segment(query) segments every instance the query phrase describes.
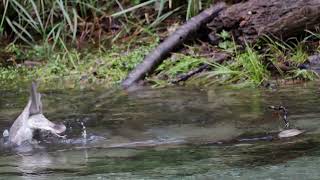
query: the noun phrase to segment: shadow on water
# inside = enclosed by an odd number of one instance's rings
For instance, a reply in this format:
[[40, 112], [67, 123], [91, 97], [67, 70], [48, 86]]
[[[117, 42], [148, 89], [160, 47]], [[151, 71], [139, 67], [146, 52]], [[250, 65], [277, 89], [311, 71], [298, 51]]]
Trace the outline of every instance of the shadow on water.
[[[76, 178], [80, 179], [113, 178], [129, 179], [186, 178], [237, 178], [244, 179], [253, 178], [290, 179], [287, 177], [316, 179], [320, 174], [317, 168], [320, 158], [320, 148], [319, 144], [320, 128], [318, 99], [320, 95], [316, 84], [312, 84], [305, 87], [294, 87], [284, 88], [276, 91], [257, 89], [244, 89], [238, 90], [217, 88], [204, 91], [196, 89], [179, 88], [154, 90], [146, 89], [129, 93], [118, 90], [109, 90], [101, 89], [81, 91], [64, 91], [52, 90], [42, 91], [43, 97], [44, 113], [51, 121], [64, 123], [67, 127], [67, 139], [59, 139], [48, 136], [29, 152], [21, 153], [0, 145], [0, 177], [21, 177], [25, 179], [43, 179], [50, 178], [71, 179]], [[27, 102], [26, 91], [0, 91], [0, 130], [8, 129], [15, 118], [21, 111]], [[289, 120], [293, 126], [307, 131], [300, 136], [284, 139], [277, 139], [277, 133], [283, 128], [283, 122], [268, 109], [268, 105], [278, 105], [281, 104], [287, 106], [289, 110]]]

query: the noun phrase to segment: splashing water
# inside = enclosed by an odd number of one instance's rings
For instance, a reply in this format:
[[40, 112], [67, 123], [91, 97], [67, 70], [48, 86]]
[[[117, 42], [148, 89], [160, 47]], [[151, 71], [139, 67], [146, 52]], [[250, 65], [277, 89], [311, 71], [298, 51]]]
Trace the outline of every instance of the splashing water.
[[[273, 91], [258, 89], [254, 90], [248, 89], [235, 90], [229, 89], [211, 89], [207, 91], [179, 88], [172, 89], [146, 90], [124, 94], [123, 92], [97, 91], [64, 92], [48, 91], [45, 103], [49, 119], [59, 119], [68, 125], [68, 138], [62, 141], [42, 142], [40, 147], [25, 155], [17, 155], [1, 144], [2, 138], [0, 136], [0, 179], [136, 179], [291, 179], [318, 179], [320, 173], [318, 165], [320, 161], [320, 108], [319, 103], [320, 91], [318, 85], [310, 88], [290, 88]], [[20, 111], [25, 99], [20, 99], [16, 92], [0, 91], [0, 132], [7, 128], [16, 113]], [[302, 129], [306, 131], [299, 136], [278, 139], [278, 133], [283, 129], [283, 121], [276, 118], [267, 107], [272, 104], [285, 104], [290, 112], [290, 128]]]
[[9, 132], [6, 128], [3, 133], [3, 137], [6, 138], [9, 136]]
[[82, 128], [82, 134], [84, 145], [86, 142], [87, 138], [87, 134], [86, 127], [83, 122], [81, 122]]

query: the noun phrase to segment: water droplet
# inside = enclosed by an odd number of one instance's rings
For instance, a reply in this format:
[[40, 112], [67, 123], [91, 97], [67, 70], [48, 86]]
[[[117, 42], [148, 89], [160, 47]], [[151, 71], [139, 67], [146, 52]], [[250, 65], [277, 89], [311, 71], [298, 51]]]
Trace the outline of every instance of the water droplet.
[[3, 137], [8, 137], [9, 136], [9, 132], [6, 128], [3, 132]]
[[86, 128], [83, 122], [81, 122], [82, 128], [82, 138], [83, 136], [84, 143], [86, 143], [87, 135]]

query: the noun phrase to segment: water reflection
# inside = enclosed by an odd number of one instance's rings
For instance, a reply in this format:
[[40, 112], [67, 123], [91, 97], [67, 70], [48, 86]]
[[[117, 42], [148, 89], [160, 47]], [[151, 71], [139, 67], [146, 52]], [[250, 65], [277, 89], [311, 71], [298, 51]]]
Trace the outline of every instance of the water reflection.
[[[55, 122], [62, 122], [67, 125], [67, 140], [48, 139], [40, 143], [41, 148], [36, 148], [27, 154], [20, 155], [4, 147], [0, 147], [0, 175], [4, 177], [31, 179], [75, 179], [108, 179], [112, 178], [129, 179], [161, 179], [166, 178], [175, 179], [187, 178], [194, 179], [203, 178], [216, 179], [227, 178], [231, 179], [284, 178], [288, 175], [295, 177], [316, 177], [320, 174], [314, 170], [319, 162], [320, 149], [319, 145], [320, 127], [319, 114], [320, 106], [318, 106], [319, 90], [315, 84], [307, 87], [291, 87], [273, 91], [258, 89], [243, 89], [239, 90], [216, 88], [207, 91], [195, 89], [178, 88], [157, 90], [145, 89], [128, 93], [117, 90], [98, 89], [94, 91], [44, 91], [44, 104], [46, 111], [46, 117]], [[0, 92], [0, 131], [8, 128], [25, 104], [27, 92], [6, 92]], [[281, 104], [288, 107], [290, 124], [294, 127], [306, 130], [304, 134], [297, 137], [285, 139], [277, 139], [277, 134], [283, 127], [283, 122], [273, 115], [267, 106]], [[301, 165], [299, 173], [294, 172]]]

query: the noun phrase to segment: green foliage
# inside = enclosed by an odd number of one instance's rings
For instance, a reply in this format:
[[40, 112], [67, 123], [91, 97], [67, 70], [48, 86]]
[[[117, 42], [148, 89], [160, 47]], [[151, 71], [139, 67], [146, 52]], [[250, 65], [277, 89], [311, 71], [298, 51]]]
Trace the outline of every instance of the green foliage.
[[[307, 30], [305, 31], [308, 32], [310, 35], [305, 38], [304, 41], [307, 41], [309, 39], [313, 39], [320, 40], [320, 30], [318, 27], [315, 32], [314, 32]], [[318, 44], [318, 46], [316, 50], [320, 53], [320, 44]]]
[[318, 79], [319, 79], [319, 75], [315, 72], [311, 70], [301, 69], [297, 69], [290, 71], [291, 77], [288, 78], [293, 78], [305, 80], [312, 81]]
[[268, 73], [266, 69], [266, 66], [262, 63], [261, 56], [255, 51], [251, 48], [247, 46], [246, 51], [246, 52], [239, 55], [236, 59], [236, 60], [246, 73], [248, 77], [246, 77], [256, 85], [260, 85], [263, 81], [267, 79], [268, 75]]
[[156, 73], [158, 73], [157, 77], [165, 77], [168, 79], [173, 80], [178, 75], [186, 73], [193, 69], [197, 67], [201, 64], [203, 64], [204, 60], [200, 58], [189, 56], [184, 55], [180, 54], [176, 54], [176, 57], [165, 61], [157, 68]]
[[187, 0], [187, 9], [186, 18], [187, 20], [196, 15], [203, 9], [204, 9], [213, 3], [213, 1], [211, 0]]
[[[161, 22], [173, 14], [178, 11], [185, 10], [187, 11], [186, 16], [189, 18], [199, 13], [200, 10], [203, 9], [204, 4], [209, 4], [209, 1], [202, 2], [201, 0], [181, 0], [181, 2], [188, 2], [186, 6], [184, 5], [172, 9], [173, 0], [130, 0], [129, 2], [124, 0], [98, 1], [100, 0], [79, 0], [75, 1], [55, 0], [47, 0], [49, 1], [37, 0], [20, 1], [18, 0], [7, 0], [2, 3], [3, 12], [0, 13], [0, 37], [2, 36], [4, 31], [12, 33], [15, 35], [15, 40], [20, 40], [29, 45], [34, 45], [39, 41], [52, 44], [51, 48], [55, 48], [59, 43], [65, 44], [71, 42], [74, 44], [82, 35], [95, 30], [90, 27], [83, 26], [91, 24], [95, 26], [98, 22], [100, 17], [110, 16], [116, 18], [125, 17], [122, 26], [127, 26], [125, 31], [118, 32], [119, 34], [112, 37], [117, 38], [124, 33], [130, 34], [130, 27], [128, 30], [128, 25], [134, 25], [147, 22], [150, 26], [147, 28], [153, 28]], [[130, 15], [137, 10], [148, 6], [154, 8], [154, 12], [158, 16], [149, 15], [149, 17], [155, 17], [150, 23], [150, 18], [146, 19], [140, 19], [138, 23], [130, 23], [131, 20], [137, 21], [136, 17], [130, 18]], [[117, 9], [117, 13], [113, 11]], [[139, 28], [139, 26], [135, 26], [135, 28]], [[98, 28], [98, 26], [93, 28]]]
[[[292, 70], [287, 73], [288, 78], [297, 78], [305, 80], [314, 80], [318, 77], [317, 73], [314, 72], [310, 70], [305, 70], [297, 68], [306, 61], [308, 57], [308, 54], [305, 49], [306, 49], [304, 42], [305, 41], [294, 43], [296, 44], [291, 44], [291, 45], [283, 41], [282, 41], [265, 36], [267, 44], [269, 48], [266, 55], [270, 61], [277, 69], [281, 76], [285, 76], [284, 72], [283, 72], [279, 66], [279, 65], [284, 64], [291, 66], [289, 67], [294, 69]], [[316, 33], [314, 36], [316, 37]]]
[[266, 66], [262, 62], [262, 58], [258, 53], [248, 46], [247, 46], [245, 52], [239, 54], [235, 57], [233, 62], [222, 65], [220, 64], [211, 64], [214, 68], [214, 70], [209, 72], [205, 73], [205, 77], [212, 82], [217, 82], [223, 84], [227, 84], [236, 83], [244, 85], [250, 85], [259, 86], [261, 83], [269, 78], [269, 73], [266, 69]]
[[[47, 1], [39, 0], [30, 0], [26, 1], [12, 0], [4, 1], [4, 11], [0, 13], [0, 38], [4, 30], [15, 34], [15, 40], [21, 40], [25, 43], [32, 46], [36, 44], [36, 42], [47, 43], [53, 44], [49, 47], [56, 48], [58, 44], [62, 45], [72, 41], [74, 45], [78, 37], [80, 39], [83, 34], [94, 33], [92, 28], [98, 28], [97, 24], [98, 18], [106, 16], [106, 12], [112, 13], [114, 7], [120, 6], [122, 8], [120, 1], [114, 0], [109, 1], [87, 0], [68, 1], [60, 0], [51, 0]], [[124, 15], [127, 13], [155, 2], [157, 0], [149, 0], [128, 9], [123, 9], [122, 11], [109, 15], [114, 17]]]
[[229, 40], [230, 40], [231, 36], [232, 35], [228, 34], [230, 33], [224, 30], [222, 30], [220, 34], [218, 34], [224, 41]]
[[292, 65], [296, 67], [306, 61], [308, 56], [307, 52], [305, 50], [305, 46], [302, 42], [298, 42], [294, 44], [291, 45], [283, 41], [275, 40], [271, 39], [270, 37], [266, 37], [267, 39], [268, 44], [269, 48], [268, 52], [270, 57], [274, 59], [272, 60], [275, 62], [280, 59], [281, 60], [287, 62]]
[[15, 81], [19, 78], [22, 77], [20, 78], [25, 78], [24, 76], [28, 75], [28, 70], [25, 68], [20, 68], [22, 67], [18, 68], [14, 67], [5, 68], [1, 67], [0, 70], [1, 74], [0, 72], [0, 81], [3, 82], [10, 82]]
[[65, 41], [68, 37], [75, 41], [75, 39], [77, 28], [78, 13], [81, 13], [81, 10], [77, 12], [77, 4], [68, 3], [61, 0], [53, 0], [49, 1], [35, 0], [24, 1], [12, 0], [7, 0], [8, 4], [5, 9], [2, 19], [5, 20], [2, 24], [2, 28], [5, 27], [9, 27], [15, 33], [16, 37], [22, 40], [26, 43], [30, 45], [34, 44], [38, 36], [40, 39], [47, 40], [52, 39], [56, 41], [60, 39]]
[[293, 52], [292, 53], [291, 58], [290, 56], [289, 60], [293, 65], [297, 66], [303, 63], [307, 60], [308, 56], [308, 55], [304, 49], [302, 44], [298, 44], [295, 48]]
[[48, 44], [43, 44], [42, 46], [38, 45], [36, 45], [29, 47], [17, 46], [16, 44], [12, 43], [8, 45], [7, 45], [5, 49], [5, 52], [13, 54], [16, 60], [22, 61], [25, 60], [42, 61], [48, 59], [52, 56], [53, 52]]
[[[55, 82], [61, 80], [70, 80], [76, 83], [84, 83], [89, 84], [91, 83], [109, 85], [117, 84], [126, 77], [127, 74], [139, 63], [140, 63], [144, 56], [153, 46], [142, 46], [128, 52], [118, 48], [113, 48], [105, 52], [101, 51], [89, 50], [81, 53], [73, 49], [69, 50], [66, 52], [55, 52], [48, 58], [46, 64], [33, 67], [28, 67], [21, 65], [18, 67], [0, 68], [0, 82], [6, 84], [12, 81], [30, 81], [33, 79], [50, 83], [51, 82]], [[36, 59], [42, 58], [42, 54], [38, 52], [41, 47], [39, 47], [26, 51]], [[24, 52], [19, 51], [17, 52], [23, 54]], [[15, 46], [11, 46], [11, 48]]]
[[202, 8], [202, 5], [201, 0], [188, 0], [188, 2], [187, 13], [186, 18], [189, 19], [194, 16], [197, 15]]
[[232, 53], [235, 51], [236, 47], [235, 41], [234, 43], [231, 36], [228, 31], [223, 30], [220, 34], [217, 35], [220, 36], [222, 40], [222, 41], [219, 42], [218, 47], [222, 49], [227, 52]]
[[125, 55], [120, 55], [123, 53], [105, 53], [100, 56], [99, 60], [96, 60], [90, 67], [93, 72], [94, 70], [95, 78], [101, 78], [105, 79], [110, 82], [115, 83], [120, 83], [125, 77], [128, 73], [136, 67], [136, 65], [142, 61], [144, 56], [148, 51], [151, 47], [140, 47], [142, 48], [138, 48], [131, 52]]
[[[21, 62], [25, 60], [40, 62], [44, 64], [31, 68], [20, 64], [15, 67], [0, 68], [0, 83], [13, 82], [19, 79], [26, 81], [37, 79], [50, 82], [59, 79], [67, 79], [79, 82], [117, 84], [138, 64], [154, 45], [148, 41], [160, 38], [154, 32], [154, 28], [167, 18], [176, 13], [185, 13], [187, 20], [213, 2], [209, 0], [114, 0], [109, 1], [87, 0], [68, 1], [62, 0], [29, 0], [25, 1], [13, 0], [5, 0], [0, 8], [4, 8], [0, 15], [0, 36], [8, 32], [14, 34], [15, 40], [5, 48], [5, 51], [14, 54], [14, 60]], [[234, 55], [233, 61], [222, 64], [212, 64], [213, 70], [204, 74], [207, 84], [215, 83], [228, 84], [235, 83], [245, 86], [249, 85], [258, 86], [271, 75], [266, 69], [266, 64], [261, 61], [266, 59], [277, 67], [281, 75], [286, 76], [277, 65], [282, 64], [287, 64], [294, 69], [287, 74], [291, 77], [308, 80], [315, 80], [319, 76], [313, 71], [297, 69], [300, 64], [304, 63], [308, 56], [303, 43], [292, 44], [266, 37], [268, 49], [266, 54], [261, 55], [251, 47], [247, 46], [245, 52], [237, 53], [237, 47], [230, 33], [223, 30], [219, 35], [222, 40], [218, 45], [220, 49]], [[126, 36], [127, 50], [106, 46], [95, 50], [89, 49], [80, 52], [70, 46], [76, 44], [81, 38], [81, 34], [85, 32], [82, 28], [84, 23], [95, 23], [101, 17], [110, 17], [117, 18], [123, 26], [120, 31], [113, 35], [111, 42], [122, 36]], [[147, 79], [158, 87], [166, 85], [180, 75], [188, 72], [206, 62], [203, 58], [196, 57], [194, 52], [194, 56], [177, 54], [172, 58], [163, 62], [156, 70], [156, 75]], [[136, 18], [137, 11], [146, 7], [153, 8], [153, 14], [149, 14], [150, 19]], [[320, 38], [319, 33], [312, 32], [309, 38]], [[133, 34], [140, 34], [145, 33], [139, 37], [129, 37]], [[24, 41], [24, 45], [19, 45], [18, 42]], [[134, 47], [141, 46], [132, 50], [132, 43]], [[88, 41], [92, 44], [88, 39], [84, 38], [83, 41]], [[151, 37], [142, 37], [146, 34]]]

